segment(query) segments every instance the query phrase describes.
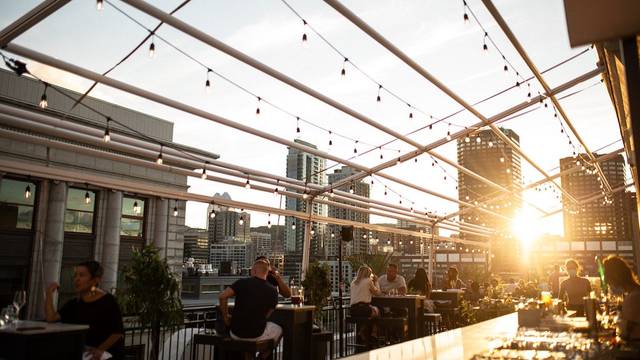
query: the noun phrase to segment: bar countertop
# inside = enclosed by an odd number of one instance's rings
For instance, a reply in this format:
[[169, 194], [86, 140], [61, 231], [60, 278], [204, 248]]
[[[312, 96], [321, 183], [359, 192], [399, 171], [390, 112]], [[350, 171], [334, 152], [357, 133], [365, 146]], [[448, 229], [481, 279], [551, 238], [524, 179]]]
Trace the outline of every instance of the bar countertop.
[[352, 360], [379, 360], [396, 359], [401, 360], [416, 359], [439, 360], [467, 360], [476, 354], [489, 350], [489, 343], [493, 338], [514, 336], [518, 329], [517, 313], [513, 313], [472, 325], [401, 343], [344, 358]]
[[0, 334], [29, 335], [37, 335], [57, 333], [80, 331], [87, 331], [90, 327], [87, 325], [70, 324], [58, 323], [50, 323], [38, 321], [29, 321], [21, 320], [17, 326], [14, 324], [0, 327]]

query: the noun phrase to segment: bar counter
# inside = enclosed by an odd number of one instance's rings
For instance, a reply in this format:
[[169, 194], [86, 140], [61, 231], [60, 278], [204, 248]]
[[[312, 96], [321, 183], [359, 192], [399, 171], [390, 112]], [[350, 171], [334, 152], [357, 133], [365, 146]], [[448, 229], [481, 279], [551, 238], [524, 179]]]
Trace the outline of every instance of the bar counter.
[[489, 349], [489, 344], [492, 338], [514, 336], [518, 329], [518, 322], [517, 313], [512, 313], [476, 324], [405, 342], [377, 349], [345, 358], [352, 360], [381, 360], [394, 359], [403, 360], [407, 359], [448, 360], [468, 360], [478, 353], [484, 352]]

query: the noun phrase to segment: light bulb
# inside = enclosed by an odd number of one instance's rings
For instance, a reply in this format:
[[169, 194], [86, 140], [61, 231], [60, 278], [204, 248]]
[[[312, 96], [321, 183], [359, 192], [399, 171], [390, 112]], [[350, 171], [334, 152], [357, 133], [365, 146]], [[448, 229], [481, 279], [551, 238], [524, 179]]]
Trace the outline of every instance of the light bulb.
[[100, 11], [103, 9], [103, 0], [97, 0], [96, 5], [97, 10]]
[[24, 195], [26, 199], [29, 199], [31, 196], [31, 190], [30, 185], [27, 185], [25, 189], [25, 191]]
[[307, 192], [304, 192], [302, 196], [304, 200], [308, 199], [309, 196]]
[[291, 229], [295, 230], [296, 226], [295, 222], [293, 222], [291, 226]]
[[155, 45], [153, 41], [152, 41], [149, 47], [149, 57], [151, 58], [155, 57]]
[[274, 187], [274, 193], [273, 191], [274, 195], [278, 195], [279, 191], [280, 190], [276, 187], [275, 189]]
[[482, 141], [480, 137], [477, 137], [476, 140], [477, 143], [481, 143]]
[[489, 140], [488, 145], [490, 148], [493, 147], [493, 143], [494, 142], [490, 141]]
[[352, 195], [354, 193], [354, 189], [352, 184], [349, 189], [349, 191]]
[[210, 93], [211, 91], [211, 83], [209, 79], [207, 79], [205, 83], [205, 89], [206, 93]]
[[215, 209], [214, 211], [213, 209], [211, 210], [209, 215], [210, 219], [214, 219], [216, 215]]
[[504, 157], [500, 157], [500, 159], [499, 159], [501, 163], [504, 163], [505, 161]]
[[315, 230], [313, 229], [311, 229], [310, 233], [312, 236], [315, 235]]
[[109, 128], [106, 128], [104, 134], [103, 138], [104, 142], [109, 142], [111, 139], [110, 135], [110, 131]]
[[160, 152], [157, 157], [156, 162], [157, 164], [162, 165], [163, 163], [163, 157], [162, 152]]
[[244, 223], [244, 219], [242, 215], [239, 220], [239, 225], [243, 225]]
[[178, 210], [176, 206], [174, 206], [173, 212], [173, 216], [176, 217], [178, 216]]
[[463, 19], [465, 23], [468, 23], [469, 21], [469, 17], [467, 13], [465, 12], [463, 16]]
[[206, 169], [203, 168], [201, 176], [201, 179], [206, 180], [207, 178]]
[[91, 198], [89, 193], [88, 190], [85, 194], [85, 204], [89, 204], [91, 202]]
[[133, 207], [133, 211], [135, 214], [139, 214], [140, 213], [140, 209], [138, 204], [137, 201], [134, 201]]
[[248, 178], [245, 184], [245, 189], [251, 189], [251, 187], [249, 179]]
[[269, 219], [267, 225], [268, 229], [272, 228], [271, 227], [271, 222]]
[[330, 190], [329, 194], [331, 198], [335, 197], [335, 193], [334, 193], [333, 189], [330, 189]]
[[446, 136], [446, 140], [449, 141], [451, 141], [452, 138], [451, 137], [450, 131], [448, 131]]
[[469, 136], [466, 136], [464, 141], [466, 142], [464, 143], [469, 143], [470, 141], [470, 140]]
[[47, 97], [46, 93], [43, 93], [40, 100], [39, 105], [40, 108], [45, 109], [49, 106], [48, 105]]

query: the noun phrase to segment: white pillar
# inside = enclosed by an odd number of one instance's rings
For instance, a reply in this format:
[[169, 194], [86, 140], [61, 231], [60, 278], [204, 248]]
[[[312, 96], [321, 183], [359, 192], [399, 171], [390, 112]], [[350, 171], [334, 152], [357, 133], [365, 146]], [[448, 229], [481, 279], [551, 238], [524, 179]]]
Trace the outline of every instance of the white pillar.
[[161, 257], [166, 257], [167, 237], [168, 222], [169, 212], [169, 203], [167, 199], [156, 198], [155, 201], [155, 213], [153, 239], [152, 243], [160, 250]]
[[102, 265], [104, 269], [104, 273], [101, 286], [104, 291], [111, 292], [117, 285], [120, 240], [121, 218], [123, 194], [119, 191], [107, 191], [107, 200], [104, 225], [104, 233], [102, 245]]
[[46, 218], [48, 210], [48, 204], [50, 180], [42, 180], [38, 186], [36, 197], [37, 202], [34, 226], [34, 231], [31, 268], [31, 280], [29, 286], [29, 302], [27, 306], [27, 319], [32, 320], [42, 320], [45, 316], [44, 310], [46, 285], [43, 278], [44, 268], [43, 270], [44, 248], [43, 250], [46, 228]]
[[67, 184], [64, 182], [54, 182], [51, 183], [49, 195], [47, 212], [45, 229], [43, 265], [43, 277], [45, 288], [52, 282], [60, 282], [60, 276], [63, 252], [64, 234], [64, 219], [66, 207], [67, 189]]

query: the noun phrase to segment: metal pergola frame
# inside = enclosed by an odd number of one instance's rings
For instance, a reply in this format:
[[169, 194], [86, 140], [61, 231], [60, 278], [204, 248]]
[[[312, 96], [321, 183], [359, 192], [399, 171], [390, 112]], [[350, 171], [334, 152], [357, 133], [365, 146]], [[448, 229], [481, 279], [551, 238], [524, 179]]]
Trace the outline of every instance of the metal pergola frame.
[[[46, 0], [0, 32], [0, 46], [10, 52], [181, 111], [308, 153], [352, 167], [359, 173], [329, 186], [308, 184], [301, 181], [227, 163], [214, 159], [184, 159], [184, 153], [166, 147], [164, 151], [168, 164], [156, 165], [154, 160], [158, 145], [150, 142], [144, 147], [137, 148], [129, 137], [115, 135], [110, 145], [100, 144], [100, 148], [125, 150], [129, 153], [136, 153], [139, 157], [117, 155], [104, 150], [90, 148], [85, 145], [100, 142], [100, 134], [69, 126], [64, 130], [32, 120], [45, 115], [36, 113], [27, 114], [0, 104], [0, 119], [30, 129], [37, 133], [29, 134], [2, 129], [0, 135], [61, 148], [70, 148], [100, 156], [111, 156], [123, 161], [138, 162], [148, 167], [161, 167], [188, 176], [198, 177], [200, 169], [233, 177], [207, 176], [210, 180], [244, 187], [244, 179], [251, 179], [264, 184], [277, 186], [282, 182], [290, 189], [305, 192], [281, 191], [285, 196], [412, 222], [433, 228], [439, 228], [486, 237], [495, 236], [494, 231], [483, 226], [450, 220], [456, 213], [440, 217], [429, 214], [422, 215], [401, 206], [340, 191], [333, 191], [339, 202], [327, 198], [326, 192], [373, 174], [424, 193], [456, 203], [466, 209], [472, 209], [507, 220], [511, 219], [481, 206], [465, 202], [381, 172], [382, 170], [425, 153], [496, 189], [497, 199], [507, 195], [522, 198], [519, 194], [469, 170], [433, 151], [438, 147], [472, 133], [483, 127], [488, 127], [501, 139], [544, 176], [543, 180], [527, 185], [524, 190], [550, 181], [574, 204], [584, 203], [565, 191], [555, 180], [562, 172], [551, 176], [523, 152], [521, 148], [499, 130], [494, 123], [549, 97], [579, 140], [606, 184], [608, 192], [621, 190], [609, 188], [596, 159], [583, 142], [556, 99], [555, 95], [601, 73], [603, 68], [599, 67], [553, 89], [548, 86], [497, 12], [489, 9], [543, 87], [545, 93], [488, 118], [479, 112], [407, 55], [336, 0], [324, 1], [480, 120], [477, 124], [451, 135], [451, 141], [444, 138], [427, 145], [423, 145], [395, 131], [233, 48], [192, 26], [140, 0], [121, 0], [129, 5], [210, 46], [215, 48], [296, 89], [360, 121], [412, 146], [416, 149], [391, 160], [370, 168], [242, 124], [77, 66], [13, 43], [11, 41], [66, 4], [70, 0]], [[145, 194], [150, 194], [177, 199], [210, 203], [268, 213], [294, 217], [307, 221], [303, 254], [307, 253], [310, 245], [309, 221], [353, 226], [374, 231], [392, 232], [434, 240], [433, 234], [325, 217], [311, 214], [161, 188], [150, 188], [114, 179], [107, 179], [88, 174], [70, 174], [62, 168], [20, 163], [0, 159], [0, 167], [16, 173], [29, 173], [63, 180], [78, 181]], [[437, 235], [439, 240], [486, 248], [490, 245], [485, 241], [473, 241]], [[54, 134], [79, 142], [75, 144], [55, 140], [41, 135]], [[274, 188], [261, 185], [252, 185], [255, 190], [271, 192]], [[309, 257], [303, 255], [302, 269], [306, 269]], [[493, 6], [489, 0], [482, 0], [488, 8]], [[553, 214], [539, 209], [546, 216]]]

